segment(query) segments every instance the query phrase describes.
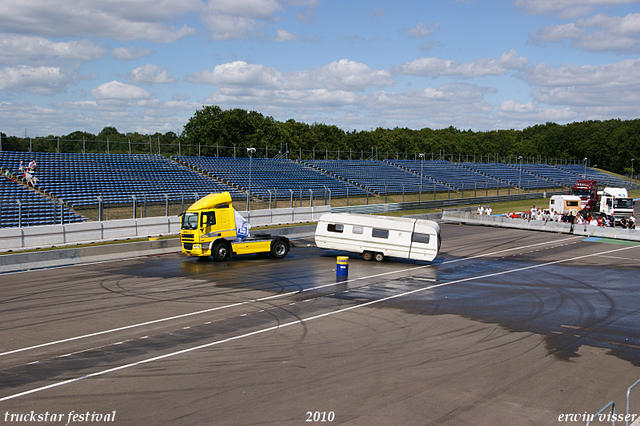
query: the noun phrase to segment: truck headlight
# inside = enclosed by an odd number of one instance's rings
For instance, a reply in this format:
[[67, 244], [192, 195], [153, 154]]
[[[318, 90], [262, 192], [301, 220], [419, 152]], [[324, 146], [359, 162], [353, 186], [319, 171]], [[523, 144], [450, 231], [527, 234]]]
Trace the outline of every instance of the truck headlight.
[[201, 246], [198, 244], [194, 244], [193, 247], [194, 250], [200, 250]]

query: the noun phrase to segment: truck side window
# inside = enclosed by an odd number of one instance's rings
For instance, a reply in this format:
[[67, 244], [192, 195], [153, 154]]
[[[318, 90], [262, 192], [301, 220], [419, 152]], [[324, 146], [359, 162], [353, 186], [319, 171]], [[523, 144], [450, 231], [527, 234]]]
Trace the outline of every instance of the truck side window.
[[215, 212], [202, 212], [201, 226], [212, 226], [216, 224], [215, 216]]
[[413, 233], [412, 236], [412, 242], [416, 242], [421, 243], [428, 244], [430, 240], [430, 235], [426, 234]]
[[372, 229], [372, 237], [378, 238], [382, 238], [387, 239], [389, 235], [389, 230], [375, 229], [376, 228]]
[[342, 233], [344, 229], [344, 226], [341, 224], [328, 224], [327, 230], [330, 232]]

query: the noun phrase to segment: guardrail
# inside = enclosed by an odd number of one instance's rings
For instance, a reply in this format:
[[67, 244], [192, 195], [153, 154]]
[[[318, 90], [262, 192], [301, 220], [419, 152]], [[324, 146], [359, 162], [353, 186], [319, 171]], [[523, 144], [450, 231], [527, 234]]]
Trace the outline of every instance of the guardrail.
[[619, 227], [613, 228], [605, 228], [589, 225], [573, 225], [568, 223], [547, 221], [508, 218], [503, 216], [485, 216], [479, 215], [474, 212], [445, 210], [442, 214], [442, 221], [459, 222], [477, 225], [512, 228], [570, 234], [591, 237], [608, 238], [635, 241], [640, 241], [640, 231], [636, 229], [624, 229]]
[[397, 203], [340, 207], [334, 207], [330, 210], [335, 213], [348, 212], [366, 214], [376, 214], [397, 211], [432, 209], [469, 205], [476, 205], [481, 204], [485, 205], [499, 202], [510, 201], [525, 200], [550, 197], [552, 195], [559, 195], [566, 194], [566, 191], [559, 191], [555, 192], [539, 192], [522, 194], [502, 195], [448, 199], [427, 201]]

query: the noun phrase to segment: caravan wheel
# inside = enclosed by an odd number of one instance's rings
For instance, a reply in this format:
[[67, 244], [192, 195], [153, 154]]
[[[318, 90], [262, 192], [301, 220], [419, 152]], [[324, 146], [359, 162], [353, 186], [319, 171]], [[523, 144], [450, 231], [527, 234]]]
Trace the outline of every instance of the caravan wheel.
[[374, 257], [377, 262], [382, 262], [384, 260], [385, 256], [381, 253], [375, 253], [375, 255]]
[[370, 251], [366, 251], [362, 253], [362, 256], [363, 260], [368, 261], [372, 260], [373, 258], [373, 253], [369, 252]]

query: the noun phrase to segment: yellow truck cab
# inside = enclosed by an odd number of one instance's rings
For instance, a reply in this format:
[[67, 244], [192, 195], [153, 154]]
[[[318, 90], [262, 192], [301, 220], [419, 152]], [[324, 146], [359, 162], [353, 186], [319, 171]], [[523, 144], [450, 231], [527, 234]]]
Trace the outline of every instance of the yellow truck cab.
[[288, 254], [291, 243], [286, 237], [280, 236], [272, 237], [266, 234], [258, 235], [252, 239], [249, 234], [250, 225], [233, 209], [231, 195], [227, 192], [222, 193], [212, 193], [195, 202], [181, 216], [181, 227], [180, 236], [183, 254], [200, 257], [212, 256], [219, 261], [229, 259], [234, 254], [268, 253], [273, 257], [277, 259], [283, 258]]

